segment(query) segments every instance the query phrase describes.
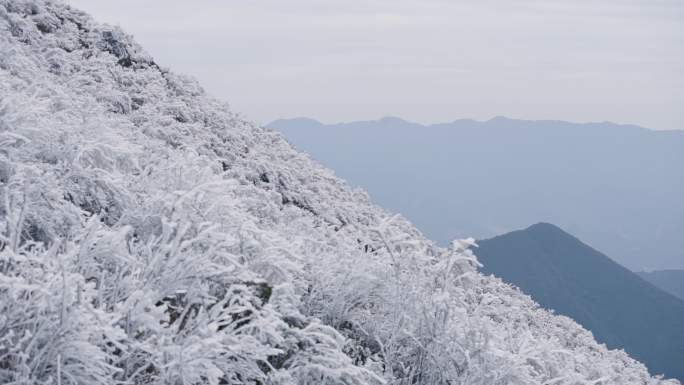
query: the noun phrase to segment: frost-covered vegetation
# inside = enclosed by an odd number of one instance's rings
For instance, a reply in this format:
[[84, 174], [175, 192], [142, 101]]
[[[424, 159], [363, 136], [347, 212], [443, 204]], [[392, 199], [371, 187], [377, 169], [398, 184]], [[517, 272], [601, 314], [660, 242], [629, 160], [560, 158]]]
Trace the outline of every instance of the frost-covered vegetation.
[[224, 104], [208, 97], [195, 82], [160, 67], [121, 30], [96, 23], [86, 15], [59, 2], [0, 0], [0, 382], [4, 384], [593, 384], [676, 384], [649, 376], [645, 367], [620, 351], [608, 351], [570, 319], [548, 313], [512, 287], [477, 273], [477, 262], [466, 241], [456, 241], [450, 250], [436, 247], [407, 222], [372, 205], [364, 192], [351, 190], [333, 174], [296, 151], [276, 133], [241, 120]]

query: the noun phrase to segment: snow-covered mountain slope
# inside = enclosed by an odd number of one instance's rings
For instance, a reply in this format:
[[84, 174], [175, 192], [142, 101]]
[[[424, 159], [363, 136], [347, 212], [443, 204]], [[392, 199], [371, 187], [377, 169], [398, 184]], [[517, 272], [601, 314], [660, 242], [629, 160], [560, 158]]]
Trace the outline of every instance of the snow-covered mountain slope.
[[638, 384], [678, 383], [650, 377], [645, 367], [620, 351], [609, 351], [571, 320], [542, 310], [528, 297], [500, 281], [479, 275], [466, 242], [455, 242], [452, 249], [440, 248], [424, 238], [411, 224], [372, 205], [364, 192], [351, 190], [330, 172], [294, 150], [275, 132], [240, 120], [226, 105], [207, 96], [195, 82], [158, 66], [129, 36], [59, 2], [0, 0], [0, 239], [0, 382], [18, 384]]

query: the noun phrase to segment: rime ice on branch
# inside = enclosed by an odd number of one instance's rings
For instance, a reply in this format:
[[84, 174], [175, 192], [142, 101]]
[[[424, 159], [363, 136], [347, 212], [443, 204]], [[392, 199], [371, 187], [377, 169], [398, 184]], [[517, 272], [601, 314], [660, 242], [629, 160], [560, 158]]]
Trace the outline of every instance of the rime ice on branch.
[[1, 383], [26, 384], [353, 384], [665, 384], [621, 351], [609, 351], [572, 320], [543, 311], [525, 295], [493, 278], [480, 275], [466, 240], [447, 250], [436, 246], [400, 217], [392, 217], [304, 155], [295, 151], [276, 133], [241, 120], [226, 105], [208, 97], [194, 81], [162, 68], [121, 30], [96, 23], [85, 14], [59, 2], [0, 0], [0, 375]]

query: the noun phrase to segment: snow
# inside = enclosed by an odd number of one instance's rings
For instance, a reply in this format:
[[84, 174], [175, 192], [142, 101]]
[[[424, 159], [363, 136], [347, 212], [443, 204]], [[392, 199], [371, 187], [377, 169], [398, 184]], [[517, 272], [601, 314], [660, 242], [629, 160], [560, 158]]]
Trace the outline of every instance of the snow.
[[278, 133], [244, 121], [225, 104], [208, 96], [194, 80], [162, 68], [122, 30], [98, 23], [61, 2], [0, 0], [0, 313], [0, 382], [19, 384], [677, 384], [649, 376], [645, 367], [620, 351], [609, 351], [572, 320], [545, 312], [522, 293], [496, 279], [478, 274], [470, 240], [456, 241], [451, 249], [440, 248], [422, 236], [410, 223], [373, 205], [364, 191], [352, 190], [332, 173], [293, 149]]

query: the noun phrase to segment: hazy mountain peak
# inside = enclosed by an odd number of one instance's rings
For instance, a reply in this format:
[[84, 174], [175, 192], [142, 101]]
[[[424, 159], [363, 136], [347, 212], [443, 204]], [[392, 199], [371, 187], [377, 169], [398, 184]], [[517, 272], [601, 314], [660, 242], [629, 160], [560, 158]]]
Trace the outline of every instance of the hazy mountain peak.
[[[580, 240], [560, 227], [547, 222], [540, 222], [530, 226], [523, 230], [518, 230], [521, 232], [537, 238], [545, 238], [552, 237], [556, 241], [575, 243], [581, 243]], [[516, 234], [515, 231], [508, 234]], [[500, 236], [506, 236], [507, 234], [504, 234]]]
[[410, 122], [402, 118], [394, 116], [386, 116], [379, 119], [377, 121], [386, 124], [416, 124], [418, 123], [412, 122]]
[[538, 222], [526, 228], [525, 231], [542, 232], [552, 232], [566, 234], [570, 235], [562, 229], [560, 227], [550, 223], [546, 222]]
[[314, 119], [306, 117], [298, 117], [296, 118], [290, 118], [278, 119], [272, 122], [265, 125], [265, 127], [276, 128], [295, 128], [293, 129], [300, 128], [316, 128], [323, 127], [324, 124]]
[[488, 123], [504, 123], [514, 121], [514, 119], [511, 119], [504, 116], [499, 115], [489, 119], [489, 120], [485, 121]]

